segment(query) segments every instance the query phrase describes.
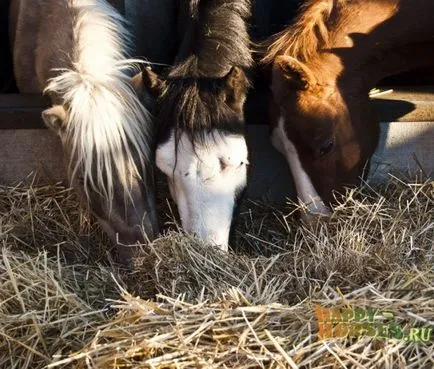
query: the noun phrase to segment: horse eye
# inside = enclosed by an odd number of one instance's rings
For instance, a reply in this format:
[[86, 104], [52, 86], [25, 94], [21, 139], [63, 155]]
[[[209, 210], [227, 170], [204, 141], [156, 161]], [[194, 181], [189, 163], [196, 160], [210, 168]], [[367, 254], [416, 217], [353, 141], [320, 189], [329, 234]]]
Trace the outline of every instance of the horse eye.
[[221, 171], [223, 171], [227, 168], [228, 164], [223, 158], [219, 158], [219, 162]]
[[319, 152], [319, 157], [322, 157], [329, 153], [333, 150], [335, 142], [333, 138], [331, 138], [326, 141], [320, 149]]

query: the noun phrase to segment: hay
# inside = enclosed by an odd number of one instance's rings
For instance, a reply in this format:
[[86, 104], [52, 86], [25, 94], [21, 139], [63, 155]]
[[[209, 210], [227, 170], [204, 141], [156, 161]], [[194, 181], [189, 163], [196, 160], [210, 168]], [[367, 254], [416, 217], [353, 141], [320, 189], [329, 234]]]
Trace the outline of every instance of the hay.
[[97, 224], [91, 221], [89, 214], [79, 204], [73, 191], [59, 185], [53, 186], [36, 187], [32, 186], [0, 187], [0, 240], [3, 245], [12, 246], [16, 249], [31, 251], [47, 248], [54, 254], [59, 251], [72, 261], [94, 264], [107, 258], [107, 240], [101, 233]]
[[[97, 335], [84, 349], [68, 358], [48, 366], [53, 367], [67, 363], [78, 362], [78, 369], [86, 364], [92, 368], [264, 368], [333, 367], [339, 363], [343, 367], [400, 367], [408, 363], [407, 367], [432, 368], [434, 361], [434, 348], [432, 344], [409, 344], [396, 340], [386, 340], [368, 338], [356, 340], [346, 339], [336, 339], [321, 342], [317, 337], [318, 326], [310, 301], [289, 306], [273, 303], [265, 305], [253, 305], [235, 288], [213, 302], [201, 301], [191, 304], [181, 298], [175, 299], [159, 295], [159, 303], [142, 300], [123, 292], [124, 301], [113, 302], [119, 312], [112, 321], [101, 326]], [[332, 300], [326, 299], [313, 301], [317, 304], [340, 306], [352, 305], [391, 310], [397, 313], [395, 321], [407, 327], [412, 326], [418, 321], [434, 321], [434, 303], [432, 296], [420, 297], [420, 292], [432, 292], [432, 275], [414, 275], [410, 285], [407, 278], [395, 278], [395, 288], [414, 288], [416, 292], [408, 292], [400, 296], [392, 292], [384, 293], [371, 286], [352, 292], [350, 296], [343, 296]]]
[[369, 283], [385, 281], [395, 271], [411, 269], [416, 264], [421, 271], [431, 270], [434, 259], [433, 243], [434, 235], [434, 182], [428, 182], [408, 184], [395, 179], [382, 188], [373, 189], [367, 186], [362, 189], [348, 191], [347, 196], [335, 209], [334, 215], [325, 223], [319, 223], [308, 226], [299, 223], [292, 212], [285, 214], [276, 209], [252, 202], [241, 213], [235, 240], [236, 252], [227, 254], [206, 245], [190, 236], [174, 232], [158, 240], [148, 248], [144, 257], [136, 259], [136, 269], [129, 284], [134, 292], [147, 298], [159, 293], [169, 296], [187, 295], [189, 302], [202, 295], [212, 300], [232, 287], [238, 287], [249, 301], [259, 304], [274, 302], [290, 304], [308, 297], [321, 296], [323, 289], [329, 286], [338, 286], [345, 293], [362, 287]]
[[[103, 321], [104, 316], [101, 311], [96, 309], [96, 304], [91, 307], [90, 302], [96, 303], [101, 291], [95, 289], [95, 285], [101, 285], [106, 278], [100, 273], [97, 279], [95, 274], [90, 278], [87, 269], [69, 268], [58, 263], [43, 252], [32, 257], [24, 253], [14, 252], [3, 246], [0, 271], [0, 368], [42, 368], [51, 361], [53, 355], [61, 353], [66, 354], [81, 347], [83, 342], [90, 339], [93, 334], [92, 326]], [[78, 294], [87, 295], [87, 300], [80, 298]]]
[[284, 211], [259, 203], [247, 202], [241, 212], [233, 241], [233, 251], [227, 255], [170, 226], [165, 235], [150, 245], [144, 245], [131, 273], [121, 273], [107, 261], [108, 251], [107, 242], [85, 212], [80, 210], [71, 192], [60, 187], [0, 189], [0, 238], [4, 250], [0, 264], [0, 368], [72, 367], [77, 368], [324, 368], [340, 367], [357, 368], [434, 368], [433, 341], [412, 343], [397, 339], [364, 337], [321, 340], [313, 306], [332, 307], [369, 307], [393, 312], [395, 321], [407, 331], [412, 327], [434, 327], [434, 261], [433, 182], [404, 182], [394, 178], [387, 185], [348, 191], [330, 221], [303, 226], [293, 214], [294, 204], [288, 205]]
[[[104, 284], [110, 275], [108, 270], [90, 266], [91, 262], [88, 251], [89, 245], [98, 246], [101, 239], [96, 227], [92, 226], [85, 211], [81, 210], [72, 192], [60, 186], [36, 187], [0, 187], [0, 240], [2, 246], [0, 264], [0, 368], [42, 368], [51, 362], [54, 354], [67, 354], [77, 349], [95, 333], [90, 329], [105, 318], [100, 309], [106, 304], [105, 298], [112, 296], [119, 296], [114, 286]], [[68, 264], [65, 260], [86, 261], [87, 264]], [[45, 247], [50, 253], [43, 251]]]

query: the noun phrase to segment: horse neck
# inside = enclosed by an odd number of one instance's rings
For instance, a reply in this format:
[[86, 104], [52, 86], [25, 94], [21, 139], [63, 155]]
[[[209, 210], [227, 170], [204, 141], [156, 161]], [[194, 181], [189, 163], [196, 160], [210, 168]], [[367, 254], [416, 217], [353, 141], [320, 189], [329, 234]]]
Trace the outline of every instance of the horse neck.
[[182, 39], [179, 50], [175, 59], [174, 65], [169, 75], [171, 77], [218, 79], [226, 75], [230, 70], [232, 66], [226, 59], [214, 53], [213, 58], [209, 58], [209, 55], [202, 55], [200, 50], [196, 50], [197, 45], [196, 45], [194, 36], [196, 31], [193, 24], [188, 27], [186, 27], [184, 36]]
[[434, 9], [434, 2], [421, 0], [396, 0], [385, 2], [379, 2], [375, 0], [359, 0], [342, 9], [339, 19], [334, 25], [330, 33], [330, 44], [314, 58], [312, 64], [319, 75], [329, 75], [342, 83], [348, 79], [353, 85], [352, 89], [370, 89], [383, 78], [420, 67], [434, 65], [434, 28], [432, 24], [432, 16]]
[[171, 75], [178, 77], [203, 78], [220, 78], [226, 75], [234, 65], [245, 69], [251, 66], [252, 60], [246, 20], [250, 13], [250, 0], [228, 0], [210, 1], [184, 0], [180, 2], [178, 25], [179, 43], [178, 52], [175, 61], [175, 66], [172, 71]]

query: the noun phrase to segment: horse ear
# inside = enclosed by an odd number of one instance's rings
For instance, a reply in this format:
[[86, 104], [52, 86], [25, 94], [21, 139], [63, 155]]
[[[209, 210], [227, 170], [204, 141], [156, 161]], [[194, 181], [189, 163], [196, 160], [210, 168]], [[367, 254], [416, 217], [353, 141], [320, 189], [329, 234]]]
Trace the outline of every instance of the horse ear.
[[291, 56], [282, 55], [277, 57], [274, 63], [275, 67], [279, 68], [283, 75], [285, 80], [293, 84], [297, 89], [306, 90], [315, 85], [316, 81], [311, 71], [307, 66]]
[[238, 113], [242, 115], [247, 90], [249, 86], [249, 82], [244, 72], [241, 68], [237, 67], [232, 67], [228, 74], [223, 78], [225, 86], [225, 95], [224, 93], [226, 103], [234, 110]]
[[66, 111], [62, 105], [55, 105], [47, 109], [42, 112], [42, 118], [44, 122], [47, 127], [55, 132], [60, 135], [64, 131], [66, 124]]
[[134, 76], [131, 80], [131, 82], [136, 92], [140, 94], [146, 91], [152, 96], [157, 98], [162, 95], [163, 91], [165, 87], [165, 82], [155, 73], [149, 67], [145, 67], [141, 72]]

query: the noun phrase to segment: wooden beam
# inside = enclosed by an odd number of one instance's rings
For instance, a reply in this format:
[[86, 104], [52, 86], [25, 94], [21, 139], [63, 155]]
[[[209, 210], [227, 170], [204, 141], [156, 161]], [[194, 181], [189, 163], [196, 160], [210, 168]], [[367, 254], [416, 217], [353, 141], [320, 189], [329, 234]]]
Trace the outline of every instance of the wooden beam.
[[9, 129], [43, 129], [45, 127], [41, 118], [41, 113], [44, 108], [48, 107], [50, 102], [48, 98], [36, 95], [4, 94], [0, 96], [0, 130]]
[[[426, 121], [434, 121], [434, 86], [418, 86], [414, 87], [399, 88], [395, 87], [393, 92], [378, 96], [372, 99], [376, 107], [380, 121], [387, 122], [403, 122]], [[40, 115], [41, 111], [50, 105], [49, 99], [38, 95], [2, 94], [0, 97], [0, 129], [31, 129], [44, 128]], [[266, 103], [265, 94], [260, 92], [254, 92], [248, 100], [247, 104], [251, 114], [248, 113], [249, 121], [249, 125], [262, 125], [266, 124]], [[380, 89], [387, 90], [387, 87]]]
[[[380, 121], [406, 122], [423, 121], [434, 121], [434, 86], [397, 87], [397, 86], [390, 87], [384, 86], [379, 90], [387, 93], [372, 97], [372, 101], [374, 102]], [[386, 91], [392, 91], [389, 93]]]

